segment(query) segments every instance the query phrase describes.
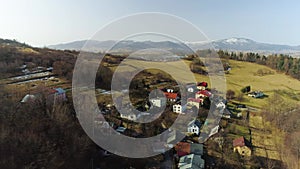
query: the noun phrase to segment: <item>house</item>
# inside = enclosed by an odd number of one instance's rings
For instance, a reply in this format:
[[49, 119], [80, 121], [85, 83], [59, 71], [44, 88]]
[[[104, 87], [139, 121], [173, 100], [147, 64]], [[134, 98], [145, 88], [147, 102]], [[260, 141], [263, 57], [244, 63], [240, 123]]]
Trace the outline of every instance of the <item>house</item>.
[[202, 125], [200, 121], [196, 120], [191, 121], [188, 125], [187, 132], [189, 134], [194, 134], [199, 135], [200, 133], [200, 129]]
[[121, 110], [120, 115], [121, 118], [133, 121], [135, 121], [141, 116], [136, 114], [136, 113], [130, 111], [128, 112], [122, 112]]
[[190, 93], [193, 93], [197, 91], [197, 86], [193, 83], [188, 83], [190, 84], [186, 84], [186, 91]]
[[172, 102], [176, 102], [178, 98], [178, 94], [176, 93], [168, 92], [164, 92], [165, 95], [168, 101]]
[[208, 88], [208, 83], [206, 82], [201, 82], [197, 84], [197, 88], [200, 90], [206, 90], [207, 86]]
[[217, 108], [220, 109], [224, 110], [226, 107], [225, 103], [223, 102], [218, 102], [216, 105]]
[[60, 88], [48, 88], [44, 90], [43, 93], [46, 97], [47, 104], [49, 105], [53, 105], [57, 103], [62, 103], [60, 102], [66, 101], [66, 93], [64, 89]]
[[203, 144], [193, 143], [184, 142], [180, 142], [175, 145], [175, 149], [177, 153], [177, 154], [179, 157], [184, 156], [189, 154], [202, 155], [203, 155]]
[[20, 102], [22, 103], [26, 103], [33, 102], [36, 98], [36, 96], [35, 95], [27, 94], [26, 94]]
[[244, 104], [237, 104], [236, 107], [236, 109], [241, 110], [248, 110], [247, 106]]
[[173, 112], [180, 114], [184, 114], [185, 111], [187, 107], [187, 105], [183, 105], [183, 106], [180, 104], [174, 104], [173, 107]]
[[154, 98], [150, 99], [150, 101], [151, 102], [153, 106], [160, 107], [161, 107], [166, 104], [166, 99], [164, 98]]
[[66, 91], [64, 89], [60, 88], [56, 88], [55, 90], [54, 97], [55, 101], [65, 101], [66, 99]]
[[205, 162], [204, 161], [201, 157], [200, 155], [190, 154], [185, 156], [184, 156], [179, 159], [178, 168], [181, 169], [204, 169]]
[[212, 95], [212, 93], [206, 90], [200, 90], [202, 91], [198, 91], [195, 96], [196, 99], [199, 98], [211, 97]]
[[222, 115], [222, 117], [226, 119], [230, 119], [232, 114], [228, 109], [225, 109]]
[[260, 91], [256, 91], [248, 93], [248, 96], [251, 97], [256, 98], [260, 98], [264, 96], [264, 93]]
[[45, 100], [48, 105], [50, 105], [54, 104], [58, 102], [61, 102], [66, 100], [66, 97], [65, 90], [61, 88], [55, 88], [57, 89], [49, 88], [42, 88], [44, 89], [33, 91], [32, 90], [32, 94], [28, 94], [24, 96], [24, 97], [21, 101], [21, 103], [24, 103], [38, 99], [43, 99], [44, 97], [47, 99]]
[[188, 107], [192, 107], [195, 106], [199, 109], [201, 107], [199, 106], [203, 104], [203, 99], [201, 98], [188, 98], [188, 104], [187, 102]]
[[233, 151], [238, 153], [243, 157], [247, 156], [247, 157], [251, 156], [251, 143], [248, 141], [243, 137], [240, 137], [233, 140], [233, 146], [234, 150]]
[[126, 128], [124, 127], [119, 127], [115, 130], [120, 133], [124, 133], [126, 130]]

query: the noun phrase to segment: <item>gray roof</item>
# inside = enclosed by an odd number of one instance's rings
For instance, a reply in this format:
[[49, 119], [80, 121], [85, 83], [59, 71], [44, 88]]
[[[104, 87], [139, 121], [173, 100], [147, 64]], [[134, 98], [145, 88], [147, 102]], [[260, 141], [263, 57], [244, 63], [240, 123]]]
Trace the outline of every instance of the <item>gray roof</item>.
[[190, 146], [190, 150], [191, 154], [202, 155], [203, 155], [203, 144], [192, 143]]
[[205, 162], [201, 157], [200, 155], [190, 154], [185, 156], [184, 156], [179, 159], [179, 163], [178, 165], [180, 169], [199, 169], [197, 168], [203, 169], [204, 167]]

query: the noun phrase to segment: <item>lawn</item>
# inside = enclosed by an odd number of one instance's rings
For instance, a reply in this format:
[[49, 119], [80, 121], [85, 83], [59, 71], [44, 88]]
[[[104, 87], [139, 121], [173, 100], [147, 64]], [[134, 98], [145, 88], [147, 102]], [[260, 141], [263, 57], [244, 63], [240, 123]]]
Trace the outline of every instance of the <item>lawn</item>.
[[[267, 95], [271, 95], [275, 92], [277, 92], [284, 98], [288, 101], [295, 102], [299, 102], [300, 86], [300, 81], [284, 74], [285, 73], [279, 73], [265, 66], [253, 63], [229, 60], [230, 66], [231, 64], [232, 69], [229, 74], [226, 74], [227, 88], [239, 93], [241, 88], [250, 85], [252, 90], [258, 90], [262, 91]], [[244, 103], [256, 107], [260, 107], [266, 104], [266, 99], [258, 99], [252, 98], [245, 96], [246, 101], [245, 99]], [[260, 69], [267, 69], [274, 72], [274, 74], [267, 75], [263, 76], [258, 76], [254, 74]]]

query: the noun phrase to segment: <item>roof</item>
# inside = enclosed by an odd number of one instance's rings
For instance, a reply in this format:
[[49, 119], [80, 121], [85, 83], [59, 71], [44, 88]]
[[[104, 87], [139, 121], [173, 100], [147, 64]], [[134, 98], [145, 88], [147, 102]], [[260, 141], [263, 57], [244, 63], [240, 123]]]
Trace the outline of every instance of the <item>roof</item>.
[[195, 83], [189, 83], [185, 85], [187, 86], [186, 87], [188, 88], [193, 87], [191, 88], [196, 88], [197, 87]]
[[[179, 169], [203, 169], [198, 166], [192, 163], [188, 164], [186, 164], [180, 167]], [[203, 161], [203, 163], [204, 163], [204, 162]]]
[[203, 155], [203, 144], [192, 143], [190, 146], [190, 152], [197, 155]]
[[124, 127], [118, 127], [116, 130], [116, 131], [121, 133], [125, 132], [126, 128]]
[[203, 155], [203, 144], [191, 143], [184, 142], [180, 142], [175, 145], [175, 149], [177, 152], [178, 156], [183, 156], [189, 154]]
[[[179, 168], [180, 168], [184, 167], [182, 168], [188, 169], [190, 167], [197, 169], [198, 168], [204, 168], [204, 163], [205, 163], [203, 159], [202, 159], [200, 155], [190, 154], [185, 156], [184, 156], [179, 159]], [[198, 166], [196, 167], [191, 167], [193, 166]], [[188, 165], [187, 166], [187, 167], [184, 166]]]
[[248, 146], [249, 148], [250, 144], [244, 137], [240, 137], [233, 140], [233, 147], [239, 147]]
[[191, 151], [190, 144], [191, 143], [184, 142], [180, 142], [175, 145], [175, 149], [177, 152], [178, 156], [184, 156], [188, 154], [190, 154], [190, 149]]
[[204, 102], [203, 101], [203, 99], [197, 98], [188, 98], [188, 101], [200, 103]]
[[36, 97], [33, 95], [28, 94], [26, 95], [25, 95], [23, 99], [22, 98], [21, 103], [25, 103], [29, 101], [34, 100]]
[[55, 89], [58, 94], [66, 93], [65, 92], [65, 90], [61, 88], [57, 88]]
[[209, 97], [212, 95], [211, 92], [210, 92], [206, 90], [203, 90], [199, 91], [195, 94], [201, 94], [206, 96]]
[[178, 94], [176, 93], [174, 93], [164, 92], [165, 96], [169, 99], [176, 99]]
[[208, 86], [208, 83], [206, 82], [201, 82], [197, 84], [197, 86], [201, 86], [206, 87]]
[[192, 121], [187, 125], [190, 126], [195, 125], [199, 127], [200, 129], [202, 125], [202, 123], [198, 120], [194, 120]]

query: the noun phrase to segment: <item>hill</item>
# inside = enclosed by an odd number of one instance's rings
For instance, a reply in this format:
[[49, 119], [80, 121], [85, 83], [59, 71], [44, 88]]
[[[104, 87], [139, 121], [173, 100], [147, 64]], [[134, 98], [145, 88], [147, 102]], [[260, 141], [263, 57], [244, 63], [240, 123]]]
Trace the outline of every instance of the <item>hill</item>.
[[[212, 48], [225, 50], [232, 51], [239, 51], [246, 52], [250, 51], [253, 52], [257, 52], [266, 54], [279, 53], [288, 54], [296, 56], [300, 56], [300, 46], [292, 46], [286, 45], [272, 44], [257, 42], [253, 40], [245, 38], [229, 38], [227, 39], [217, 40], [213, 41], [193, 42], [187, 42], [183, 45], [176, 42], [166, 41], [155, 42], [153, 41], [123, 41], [120, 43], [112, 40], [106, 41], [88, 40], [76, 41], [68, 43], [58, 44], [54, 45], [50, 45], [49, 48], [58, 49], [81, 50], [86, 43], [85, 50], [95, 52], [101, 52], [105, 51], [109, 49], [113, 46], [115, 52], [123, 52], [134, 51], [142, 49], [157, 48], [163, 49], [177, 53], [179, 52], [184, 53], [190, 53], [191, 51], [185, 45], [187, 45], [194, 50], [207, 49]], [[117, 43], [116, 47], [114, 45]]]
[[[246, 86], [250, 85], [252, 90], [259, 90], [270, 96], [276, 92], [282, 96], [286, 101], [296, 103], [300, 101], [300, 81], [289, 76], [283, 73], [278, 72], [266, 66], [261, 65], [254, 63], [232, 60], [227, 60], [232, 68], [229, 74], [225, 74], [226, 80], [227, 90], [233, 90], [236, 94], [241, 93], [241, 89]], [[245, 100], [242, 102], [255, 107], [260, 107], [265, 104], [267, 99], [256, 99], [245, 96]], [[198, 74], [195, 74], [196, 79], [199, 81], [204, 81], [204, 80], [209, 82], [209, 78], [210, 77]], [[257, 74], [261, 70], [265, 71], [270, 73], [269, 74], [261, 75]]]

